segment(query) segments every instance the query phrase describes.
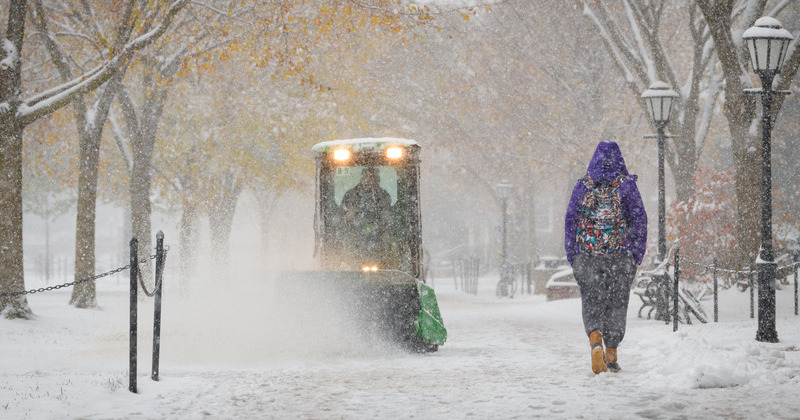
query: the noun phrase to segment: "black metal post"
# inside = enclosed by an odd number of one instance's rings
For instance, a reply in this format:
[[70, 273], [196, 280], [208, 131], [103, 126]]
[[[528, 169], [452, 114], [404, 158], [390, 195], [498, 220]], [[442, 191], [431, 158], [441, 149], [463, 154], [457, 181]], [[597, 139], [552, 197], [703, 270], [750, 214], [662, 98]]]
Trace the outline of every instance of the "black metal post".
[[750, 296], [750, 318], [753, 319], [755, 318], [755, 308], [754, 291], [755, 283], [753, 278], [755, 271], [755, 263], [751, 261], [750, 271], [748, 275], [748, 281]]
[[134, 237], [130, 242], [130, 318], [129, 341], [129, 391], [137, 394], [137, 383], [136, 381], [137, 369], [137, 294], [138, 288], [137, 284], [138, 270], [138, 240]]
[[[667, 272], [669, 267], [667, 265], [665, 273], [658, 277], [660, 280], [660, 284], [663, 285], [664, 290], [659, 297], [659, 303], [663, 311], [663, 319], [666, 325], [670, 325], [669, 324], [671, 320], [669, 312], [670, 312], [669, 305], [670, 305], [669, 298], [667, 291], [670, 286], [669, 282], [670, 278]], [[656, 312], [658, 314], [658, 308]]]
[[475, 264], [475, 276], [474, 283], [473, 294], [477, 295], [478, 284], [480, 272], [480, 259], [476, 257]]
[[500, 275], [500, 280], [498, 286], [498, 296], [503, 297], [508, 296], [513, 297], [511, 290], [513, 290], [513, 286], [509, 281], [514, 279], [509, 279], [510, 271], [507, 262], [507, 203], [508, 199], [505, 197], [501, 197], [502, 203], [502, 235], [501, 252]]
[[759, 297], [758, 308], [759, 316], [756, 340], [764, 342], [779, 342], [775, 324], [776, 313], [775, 308], [775, 289], [774, 281], [776, 273], [776, 265], [774, 258], [772, 240], [772, 194], [771, 171], [771, 120], [772, 82], [776, 73], [772, 71], [758, 72], [762, 82], [762, 173], [762, 212], [761, 247], [757, 265], [758, 269]]
[[658, 149], [658, 252], [657, 257], [660, 263], [666, 257], [665, 215], [665, 137], [665, 129], [667, 121], [656, 122]]
[[798, 264], [796, 261], [794, 268], [794, 315], [798, 315]]
[[679, 249], [680, 248], [676, 249], [674, 258], [675, 270], [673, 292], [673, 332], [678, 330], [679, 315], [678, 306], [678, 294], [679, 286], [678, 288], [680, 274], [679, 255]]
[[714, 254], [713, 261], [713, 289], [714, 311], [714, 322], [718, 322], [718, 290], [717, 267], [717, 256], [718, 255]]
[[528, 295], [533, 293], [532, 288], [532, 261], [528, 261], [526, 265], [526, 273], [527, 291]]
[[457, 269], [457, 260], [454, 258], [452, 261], [452, 273], [454, 282], [454, 286], [455, 290], [458, 290], [459, 286], [458, 280]]
[[151, 379], [155, 381], [159, 380], [160, 337], [161, 321], [161, 308], [163, 284], [163, 271], [164, 251], [163, 247], [164, 237], [163, 231], [159, 231], [156, 236], [157, 240], [156, 249], [156, 261], [155, 274], [156, 284], [154, 310], [153, 343], [152, 368], [151, 375]]
[[466, 275], [466, 269], [465, 264], [463, 259], [459, 259], [458, 262], [458, 269], [460, 284], [460, 286], [462, 290], [467, 290], [465, 289]]
[[502, 202], [502, 238], [501, 259], [501, 263], [505, 268], [507, 261], [507, 199], [503, 197]]

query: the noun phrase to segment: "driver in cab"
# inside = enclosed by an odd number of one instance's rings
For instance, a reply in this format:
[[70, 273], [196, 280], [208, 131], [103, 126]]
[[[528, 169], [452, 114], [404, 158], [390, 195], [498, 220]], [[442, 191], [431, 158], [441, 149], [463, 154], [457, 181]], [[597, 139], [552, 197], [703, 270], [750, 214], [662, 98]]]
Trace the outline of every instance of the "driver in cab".
[[380, 186], [380, 176], [377, 168], [370, 167], [362, 170], [360, 181], [355, 187], [345, 193], [340, 208], [344, 221], [358, 232], [370, 236], [378, 234], [381, 224], [388, 221], [391, 204], [391, 195]]

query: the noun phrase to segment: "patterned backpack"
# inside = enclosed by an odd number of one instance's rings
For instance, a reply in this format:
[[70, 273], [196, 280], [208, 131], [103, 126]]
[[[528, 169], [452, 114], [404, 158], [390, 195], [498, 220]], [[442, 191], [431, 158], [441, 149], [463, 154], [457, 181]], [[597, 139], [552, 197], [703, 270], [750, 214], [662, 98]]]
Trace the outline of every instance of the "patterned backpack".
[[597, 184], [587, 175], [581, 180], [588, 189], [580, 209], [580, 214], [576, 239], [581, 253], [592, 255], [603, 255], [621, 252], [625, 241], [625, 235], [627, 228], [625, 220], [623, 216], [620, 195], [618, 190], [621, 184], [627, 179], [627, 175], [620, 175], [609, 185], [604, 186]]

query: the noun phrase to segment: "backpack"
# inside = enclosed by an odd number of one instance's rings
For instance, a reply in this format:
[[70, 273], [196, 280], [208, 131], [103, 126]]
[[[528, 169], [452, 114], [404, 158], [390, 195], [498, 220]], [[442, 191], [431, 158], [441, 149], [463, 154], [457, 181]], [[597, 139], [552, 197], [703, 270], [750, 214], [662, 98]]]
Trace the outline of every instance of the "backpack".
[[592, 255], [603, 255], [621, 253], [625, 242], [627, 225], [623, 216], [619, 188], [622, 183], [627, 179], [627, 175], [620, 175], [608, 185], [597, 185], [588, 175], [581, 179], [588, 191], [584, 197], [580, 212], [576, 240], [581, 253]]

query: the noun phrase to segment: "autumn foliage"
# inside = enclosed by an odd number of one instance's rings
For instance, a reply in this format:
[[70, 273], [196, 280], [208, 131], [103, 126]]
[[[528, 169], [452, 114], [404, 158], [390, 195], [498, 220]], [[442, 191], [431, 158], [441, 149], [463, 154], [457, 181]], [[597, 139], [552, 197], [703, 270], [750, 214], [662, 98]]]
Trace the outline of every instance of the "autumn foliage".
[[694, 176], [696, 192], [688, 201], [675, 201], [667, 208], [667, 239], [669, 243], [678, 242], [681, 252], [682, 260], [688, 263], [681, 264], [681, 273], [688, 279], [698, 278], [706, 270], [702, 267], [688, 262], [692, 262], [706, 266], [711, 264], [716, 254], [718, 267], [736, 267], [738, 248], [736, 241], [736, 210], [733, 171], [729, 170], [701, 169]]

